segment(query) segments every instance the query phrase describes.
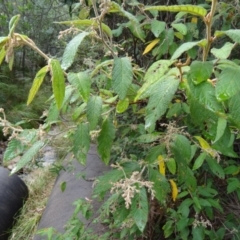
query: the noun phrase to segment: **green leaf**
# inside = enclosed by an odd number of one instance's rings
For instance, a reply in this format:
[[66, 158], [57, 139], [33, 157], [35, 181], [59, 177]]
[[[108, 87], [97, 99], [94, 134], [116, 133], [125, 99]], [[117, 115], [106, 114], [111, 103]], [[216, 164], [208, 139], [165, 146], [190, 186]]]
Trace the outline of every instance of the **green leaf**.
[[115, 129], [113, 124], [108, 117], [103, 122], [101, 131], [97, 140], [98, 142], [98, 153], [100, 154], [102, 161], [106, 164], [108, 164], [110, 160], [110, 154], [113, 141], [113, 140], [115, 136]]
[[196, 46], [205, 46], [207, 42], [206, 43], [206, 39], [201, 40], [196, 42], [191, 42], [183, 43], [174, 53], [171, 58], [171, 60], [179, 58], [183, 53], [187, 51]]
[[172, 60], [160, 60], [155, 62], [148, 68], [148, 69], [144, 77], [145, 84], [144, 82], [143, 86], [138, 90], [137, 96], [135, 97], [135, 101], [142, 99], [151, 95], [152, 91], [155, 89], [155, 85], [152, 84], [160, 80], [168, 70], [171, 65], [176, 61]]
[[217, 37], [224, 35], [224, 34], [231, 38], [234, 42], [239, 43], [240, 43], [240, 30], [238, 29], [229, 29], [231, 30], [223, 31], [216, 31], [214, 35]]
[[195, 161], [193, 166], [192, 170], [196, 170], [201, 167], [207, 155], [207, 153], [206, 152], [202, 152]]
[[170, 158], [166, 160], [166, 163], [167, 167], [171, 174], [175, 174], [176, 172], [176, 163], [175, 159], [171, 158]]
[[130, 99], [126, 98], [122, 100], [119, 100], [118, 105], [117, 103], [116, 109], [117, 113], [121, 113], [125, 112], [128, 108], [129, 104], [129, 100]]
[[124, 57], [122, 58], [115, 58], [114, 60], [112, 76], [112, 86], [114, 90], [119, 96], [120, 100], [122, 100], [126, 97], [127, 91], [131, 84], [132, 83], [133, 73], [131, 62], [129, 58], [128, 57]]
[[159, 37], [160, 34], [165, 30], [166, 24], [165, 22], [156, 20], [157, 19], [153, 19], [152, 21], [151, 19], [151, 30], [152, 32], [156, 38]]
[[230, 166], [229, 166], [224, 169], [224, 173], [227, 174], [235, 174], [239, 172], [240, 168], [238, 166], [232, 165]]
[[165, 224], [162, 229], [164, 230], [164, 237], [167, 238], [174, 232], [175, 228], [174, 229], [174, 224], [175, 224], [173, 220], [168, 220]]
[[181, 23], [172, 23], [171, 26], [179, 32], [184, 35], [188, 34], [187, 33], [187, 26], [185, 24]]
[[92, 96], [89, 100], [87, 104], [87, 118], [89, 122], [89, 124], [90, 130], [94, 130], [97, 125], [101, 115], [102, 109], [102, 98], [98, 96]]
[[74, 155], [79, 162], [80, 163], [84, 165], [86, 164], [87, 155], [90, 147], [90, 140], [89, 127], [88, 123], [80, 123], [78, 126], [73, 138], [73, 151]]
[[128, 27], [134, 36], [138, 38], [143, 42], [145, 42], [146, 35], [145, 34], [145, 33], [141, 27], [142, 26], [138, 23], [131, 21], [129, 21], [126, 26]]
[[194, 15], [202, 17], [206, 16], [207, 12], [207, 10], [201, 6], [189, 5], [185, 4], [187, 5], [181, 5], [161, 6], [148, 6], [144, 8], [145, 11], [148, 10], [168, 11], [171, 12], [185, 12]]
[[[239, 129], [240, 127], [240, 103], [239, 105], [240, 99], [240, 94], [239, 92], [233, 96], [229, 101], [229, 110], [230, 116], [232, 120]], [[237, 86], [236, 87], [237, 89]]]
[[225, 174], [223, 169], [219, 163], [218, 164], [217, 160], [208, 155], [206, 156], [206, 160], [208, 164], [210, 169], [213, 173], [214, 174], [218, 177], [222, 179], [226, 178], [225, 177]]
[[221, 59], [226, 59], [230, 56], [231, 52], [235, 45], [232, 43], [226, 42], [223, 47], [219, 49], [213, 48], [212, 47], [211, 52], [216, 58]]
[[40, 140], [36, 142], [35, 142], [24, 154], [17, 163], [15, 167], [12, 169], [11, 174], [13, 174], [20, 170], [21, 169], [29, 163], [44, 145], [44, 142]]
[[227, 194], [231, 193], [235, 191], [240, 188], [240, 183], [239, 179], [235, 178], [230, 178], [228, 179], [227, 180], [228, 184], [227, 189]]
[[223, 135], [227, 126], [227, 120], [224, 118], [220, 117], [218, 118], [217, 129], [217, 133], [215, 139], [213, 143], [218, 141]]
[[87, 32], [81, 32], [81, 33], [75, 36], [67, 45], [62, 58], [62, 63], [61, 65], [62, 69], [67, 70], [72, 64], [77, 53], [79, 45], [81, 44], [85, 37], [89, 35], [89, 33]]
[[204, 228], [203, 226], [195, 226], [197, 227], [193, 227], [192, 230], [193, 239], [196, 240], [201, 240], [205, 239]]
[[6, 37], [0, 37], [0, 48], [1, 48], [5, 45], [8, 40], [9, 42], [10, 37], [8, 36], [4, 36]]
[[[98, 22], [96, 19], [85, 19], [83, 20], [78, 20], [68, 21], [56, 22], [56, 23], [68, 25], [78, 27], [92, 27], [97, 28], [99, 27], [99, 23]], [[102, 23], [101, 22], [101, 27], [103, 32], [106, 34], [107, 34], [108, 37], [112, 38], [112, 34], [111, 30], [106, 24]]]
[[27, 105], [29, 105], [32, 101], [37, 93], [43, 81], [46, 74], [49, 70], [49, 68], [50, 67], [46, 66], [44, 67], [38, 71], [35, 77], [31, 88], [28, 96]]
[[89, 72], [83, 71], [85, 72], [73, 73], [68, 73], [68, 81], [74, 86], [78, 89], [84, 101], [87, 102], [89, 98], [91, 85], [91, 79], [88, 73]]
[[4, 152], [3, 161], [5, 162], [9, 161], [18, 156], [24, 151], [24, 148], [20, 140], [16, 139], [12, 139], [8, 144], [6, 150]]
[[218, 100], [219, 101], [223, 101], [227, 100], [236, 94], [240, 92], [240, 86], [239, 82], [240, 76], [240, 67], [237, 67], [235, 68], [230, 67], [228, 68], [223, 69], [219, 76], [216, 87], [216, 96]]
[[147, 223], [148, 219], [148, 212], [149, 214], [148, 205], [148, 199], [147, 195], [146, 190], [143, 186], [139, 189], [139, 193], [135, 194], [135, 195], [132, 202], [131, 212], [136, 225], [141, 232], [143, 232]]
[[136, 138], [137, 142], [142, 143], [151, 143], [159, 139], [161, 136], [159, 132], [153, 132], [155, 133], [145, 134], [141, 134], [137, 139]]
[[213, 64], [214, 63], [205, 61], [207, 62], [194, 61], [191, 65], [189, 73], [190, 77], [192, 80], [194, 84], [199, 84], [204, 81], [207, 81], [208, 77], [209, 79], [212, 74], [213, 68]]
[[0, 65], [1, 65], [3, 60], [4, 60], [6, 53], [6, 51], [4, 47], [0, 50]]
[[152, 93], [152, 95], [150, 96], [148, 104], [146, 108], [145, 127], [149, 132], [153, 131], [155, 127], [155, 123], [166, 111], [175, 93], [178, 88], [179, 83], [180, 83], [178, 79], [174, 77], [168, 77], [156, 83], [155, 89]]
[[66, 188], [67, 183], [65, 181], [61, 183], [60, 188], [61, 186], [61, 191], [64, 192]]
[[10, 21], [9, 24], [9, 35], [12, 36], [12, 34], [13, 34], [17, 24], [20, 18], [20, 14], [13, 16]]
[[65, 91], [65, 83], [64, 74], [61, 68], [59, 61], [55, 59], [51, 59], [50, 61], [50, 65], [52, 78], [52, 84], [54, 96], [58, 109], [60, 109], [62, 105], [64, 99]]

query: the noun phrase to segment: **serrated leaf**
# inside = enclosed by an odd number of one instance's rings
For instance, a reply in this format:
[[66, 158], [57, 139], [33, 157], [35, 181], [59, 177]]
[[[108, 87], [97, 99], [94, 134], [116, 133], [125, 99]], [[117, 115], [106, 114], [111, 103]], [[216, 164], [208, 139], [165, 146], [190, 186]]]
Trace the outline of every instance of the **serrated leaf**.
[[231, 30], [223, 31], [216, 31], [214, 35], [214, 36], [219, 37], [225, 34], [226, 35], [234, 41], [234, 42], [239, 43], [240, 43], [240, 30], [238, 29], [229, 29]]
[[74, 155], [79, 162], [80, 163], [84, 165], [86, 164], [87, 155], [90, 147], [90, 140], [89, 127], [88, 123], [80, 123], [77, 128], [75, 133], [73, 137], [73, 151]]
[[169, 181], [171, 185], [172, 191], [172, 198], [174, 202], [175, 202], [178, 195], [178, 189], [176, 183], [175, 184], [174, 180], [170, 179]]
[[175, 93], [178, 88], [179, 82], [180, 84], [179, 80], [174, 77], [168, 77], [160, 81], [159, 81], [157, 85], [155, 90], [150, 97], [148, 104], [146, 108], [145, 127], [149, 132], [153, 131], [155, 127], [155, 123], [166, 111]]
[[187, 5], [181, 5], [161, 6], [148, 6], [144, 8], [145, 11], [148, 10], [168, 11], [171, 12], [184, 12], [197, 16], [203, 17], [207, 14], [207, 10], [201, 6], [189, 5], [185, 4]]
[[231, 52], [235, 45], [232, 43], [226, 42], [223, 47], [219, 49], [215, 48], [213, 48], [212, 47], [211, 52], [216, 58], [221, 59], [226, 59], [230, 56]]
[[206, 160], [208, 164], [210, 169], [213, 173], [214, 174], [218, 177], [222, 179], [226, 178], [225, 177], [224, 171], [220, 164], [217, 161], [217, 160], [208, 155], [206, 156]]
[[223, 135], [227, 126], [227, 120], [224, 118], [220, 117], [218, 118], [217, 129], [217, 133], [215, 139], [213, 143], [217, 142]]
[[218, 100], [219, 101], [223, 101], [227, 100], [236, 94], [240, 92], [240, 86], [239, 82], [240, 76], [240, 68], [238, 67], [234, 68], [230, 67], [228, 68], [224, 68], [220, 74], [216, 85], [216, 96]]
[[172, 60], [160, 60], [155, 62], [148, 68], [148, 69], [144, 77], [145, 84], [144, 82], [143, 86], [138, 90], [137, 96], [135, 97], [135, 101], [142, 99], [151, 95], [155, 86], [152, 84], [160, 80], [168, 70], [171, 65], [176, 61]]
[[113, 124], [108, 117], [103, 122], [101, 130], [99, 136], [97, 140], [98, 144], [98, 153], [100, 154], [102, 161], [106, 164], [108, 164], [110, 160], [110, 154], [113, 141], [113, 140], [115, 136], [115, 129]]
[[129, 100], [130, 99], [126, 98], [122, 100], [118, 100], [120, 101], [117, 103], [116, 109], [117, 113], [121, 113], [125, 112], [128, 108], [129, 104]]
[[12, 139], [8, 144], [6, 150], [4, 152], [3, 161], [6, 162], [7, 162], [18, 156], [23, 152], [24, 148], [20, 140], [16, 139]]
[[193, 166], [192, 170], [196, 170], [201, 167], [207, 155], [207, 154], [208, 153], [205, 152], [201, 153], [195, 161]]
[[205, 46], [207, 42], [206, 43], [206, 39], [201, 40], [196, 42], [191, 42], [183, 43], [174, 53], [171, 58], [171, 60], [179, 58], [183, 53], [191, 49], [196, 46]]
[[131, 84], [132, 83], [133, 73], [131, 62], [129, 58], [128, 57], [124, 57], [122, 58], [115, 58], [114, 61], [112, 76], [112, 86], [114, 90], [119, 96], [120, 100], [122, 100], [126, 97], [127, 91]]
[[152, 32], [156, 38], [159, 37], [160, 34], [165, 30], [166, 24], [165, 22], [156, 20], [157, 19], [153, 19], [152, 21], [151, 19], [151, 30]]
[[67, 77], [69, 82], [78, 89], [81, 95], [81, 96], [85, 102], [87, 102], [89, 98], [91, 85], [91, 80], [89, 75], [88, 72], [84, 71], [85, 72], [73, 73], [69, 73]]
[[144, 55], [151, 51], [154, 47], [160, 40], [161, 39], [156, 39], [152, 41], [146, 46], [146, 47], [143, 53], [143, 55]]
[[176, 161], [172, 158], [170, 158], [166, 160], [166, 164], [168, 169], [171, 174], [175, 174], [176, 172]]
[[58, 109], [60, 109], [62, 105], [64, 99], [65, 91], [65, 82], [63, 70], [62, 71], [61, 66], [58, 60], [54, 59], [51, 59], [50, 61], [51, 77], [52, 75], [51, 81], [52, 79], [52, 85], [54, 96]]
[[187, 26], [185, 24], [181, 23], [172, 23], [171, 26], [179, 32], [184, 35], [188, 34], [187, 33]]
[[35, 77], [31, 88], [29, 92], [27, 103], [28, 106], [32, 101], [36, 95], [43, 81], [46, 74], [49, 70], [49, 68], [50, 67], [46, 66], [42, 68], [37, 72], [37, 73]]
[[44, 142], [40, 140], [36, 142], [23, 154], [23, 155], [17, 163], [15, 167], [12, 169], [11, 174], [13, 174], [20, 170], [21, 169], [29, 163], [39, 151], [44, 145]]
[[159, 172], [161, 174], [164, 176], [165, 176], [166, 166], [165, 168], [165, 163], [164, 159], [162, 155], [159, 155], [158, 158]]
[[[97, 28], [99, 27], [99, 23], [95, 20], [97, 19], [86, 19], [82, 20], [78, 20], [68, 21], [56, 22], [56, 23], [68, 25], [78, 27], [88, 27], [86, 26]], [[106, 34], [107, 34], [108, 37], [112, 38], [112, 34], [111, 30], [106, 24], [102, 23], [101, 22], [101, 27], [103, 32]]]
[[213, 68], [213, 63], [211, 62], [206, 62], [194, 61], [191, 65], [190, 69], [189, 74], [194, 84], [199, 84], [204, 81], [207, 81], [208, 77], [209, 79], [212, 74]]
[[102, 98], [98, 96], [92, 96], [89, 100], [87, 104], [87, 118], [89, 122], [89, 124], [90, 130], [94, 130], [97, 125], [101, 115], [102, 109]]
[[61, 67], [65, 70], [67, 70], [72, 64], [77, 53], [78, 49], [78, 48], [86, 36], [87, 36], [91, 33], [85, 32], [81, 32], [81, 33], [75, 36], [67, 45], [64, 51], [64, 54], [63, 54]]
[[148, 212], [149, 214], [148, 205], [148, 200], [146, 190], [143, 186], [139, 189], [139, 193], [135, 194], [132, 204], [132, 206], [131, 210], [134, 221], [140, 231], [143, 232], [147, 223], [148, 219]]

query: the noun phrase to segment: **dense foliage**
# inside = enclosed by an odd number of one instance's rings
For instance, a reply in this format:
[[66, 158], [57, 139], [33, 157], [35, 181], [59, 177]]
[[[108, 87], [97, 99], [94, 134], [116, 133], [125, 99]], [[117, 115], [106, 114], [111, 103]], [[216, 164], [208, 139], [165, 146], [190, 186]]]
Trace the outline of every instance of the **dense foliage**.
[[[72, 20], [57, 23], [70, 27], [60, 33], [59, 38], [69, 40], [62, 57], [58, 59], [50, 57], [38, 48], [30, 37], [14, 32], [20, 16], [14, 16], [9, 23], [9, 35], [0, 38], [0, 63], [5, 59], [11, 69], [14, 58], [13, 49], [27, 45], [46, 60], [47, 64], [38, 71], [29, 94], [27, 103], [31, 104], [46, 75], [50, 73], [53, 92], [50, 108], [46, 114], [46, 122], [38, 130], [17, 128], [4, 117], [1, 121], [5, 134], [12, 134], [3, 161], [8, 161], [21, 154], [21, 158], [13, 172], [17, 171], [30, 162], [46, 143], [45, 132], [54, 124], [58, 124], [65, 132], [65, 136], [72, 144], [70, 150], [81, 164], [85, 164], [87, 154], [91, 141], [96, 142], [102, 161], [112, 166], [113, 170], [99, 178], [94, 190], [94, 196], [101, 198], [110, 193], [101, 210], [100, 219], [108, 219], [109, 231], [104, 237], [108, 239], [161, 239], [239, 239], [239, 201], [240, 197], [239, 156], [234, 147], [239, 136], [240, 120], [240, 90], [239, 86], [240, 72], [238, 53], [238, 43], [240, 43], [240, 30], [237, 29], [239, 4], [235, 1], [192, 1], [185, 0], [169, 1], [169, 5], [151, 4], [135, 0], [127, 1], [91, 0], [73, 4], [80, 11], [76, 14], [72, 11]], [[74, 226], [71, 233], [80, 236], [83, 226], [79, 226], [77, 230]], [[85, 205], [81, 201], [78, 210]], [[84, 206], [83, 211], [86, 215], [87, 210]], [[92, 239], [90, 235], [84, 239]]]

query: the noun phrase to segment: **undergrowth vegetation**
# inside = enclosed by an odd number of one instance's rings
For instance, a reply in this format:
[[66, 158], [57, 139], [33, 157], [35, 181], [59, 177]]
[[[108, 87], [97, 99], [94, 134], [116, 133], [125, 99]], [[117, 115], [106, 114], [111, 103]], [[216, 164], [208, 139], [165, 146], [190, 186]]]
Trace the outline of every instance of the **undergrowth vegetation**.
[[[16, 172], [29, 163], [48, 141], [45, 134], [54, 123], [64, 127], [65, 136], [72, 145], [70, 150], [81, 164], [85, 164], [91, 140], [96, 142], [99, 155], [105, 164], [111, 164], [112, 170], [105, 175], [98, 178], [94, 190], [94, 196], [103, 199], [106, 194], [110, 193], [100, 211], [99, 222], [106, 218], [109, 230], [105, 239], [240, 239], [240, 205], [239, 152], [233, 150], [239, 137], [240, 119], [240, 89], [239, 81], [240, 77], [239, 54], [240, 32], [237, 28], [239, 15], [238, 1], [195, 1], [179, 0], [177, 5], [146, 5], [135, 0], [127, 1], [94, 0], [82, 1], [74, 6], [80, 11], [72, 20], [55, 23], [69, 27], [60, 33], [59, 38], [71, 37], [61, 59], [51, 58], [39, 49], [29, 37], [15, 32], [20, 15], [13, 16], [9, 24], [9, 35], [0, 38], [0, 60], [5, 59], [11, 69], [14, 60], [13, 49], [23, 46], [30, 47], [46, 60], [47, 64], [37, 72], [28, 96], [27, 104], [31, 105], [46, 75], [50, 73], [53, 92], [45, 123], [37, 130], [16, 127], [3, 117], [1, 121], [5, 133], [12, 133], [10, 142], [4, 156], [4, 161], [8, 161], [18, 155], [23, 155], [12, 172]], [[81, 226], [76, 231], [76, 238], [80, 240]], [[83, 60], [78, 58], [82, 53], [86, 56]], [[92, 239], [90, 235], [83, 239]], [[45, 234], [50, 234], [46, 229]]]

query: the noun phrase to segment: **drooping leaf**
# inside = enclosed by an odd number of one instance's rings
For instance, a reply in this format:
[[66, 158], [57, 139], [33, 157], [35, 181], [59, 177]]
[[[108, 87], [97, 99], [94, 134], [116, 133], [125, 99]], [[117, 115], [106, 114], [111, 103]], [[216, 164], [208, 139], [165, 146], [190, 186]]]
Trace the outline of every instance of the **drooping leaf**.
[[41, 68], [37, 73], [35, 77], [31, 88], [28, 96], [27, 105], [29, 105], [32, 101], [37, 93], [42, 83], [47, 72], [49, 71], [49, 67], [48, 66], [44, 66], [46, 67]]
[[223, 135], [227, 126], [227, 120], [225, 118], [219, 117], [218, 119], [217, 128], [217, 132], [214, 142], [217, 142]]
[[176, 172], [176, 162], [174, 158], [170, 158], [166, 160], [166, 164], [168, 169], [171, 174], [175, 174]]
[[159, 155], [158, 158], [159, 172], [161, 174], [164, 176], [165, 176], [166, 166], [165, 168], [165, 163], [164, 159], [162, 155]]
[[221, 59], [227, 59], [229, 57], [234, 46], [234, 44], [229, 42], [226, 42], [223, 47], [219, 48], [221, 49], [212, 48], [211, 51], [211, 52], [216, 58]]
[[168, 77], [160, 81], [159, 81], [157, 85], [155, 90], [150, 97], [148, 104], [146, 108], [145, 127], [149, 132], [153, 131], [155, 127], [155, 123], [166, 111], [177, 89], [179, 84], [179, 80], [174, 77]]
[[51, 59], [50, 62], [50, 66], [52, 78], [52, 85], [54, 96], [58, 109], [60, 109], [62, 105], [64, 99], [65, 91], [65, 82], [63, 70], [62, 71], [61, 66], [58, 60], [54, 59]]
[[234, 41], [234, 42], [239, 43], [240, 43], [240, 30], [238, 29], [229, 29], [231, 30], [223, 31], [216, 31], [214, 35], [217, 37], [219, 37], [225, 34], [226, 35]]
[[127, 91], [131, 84], [132, 83], [133, 73], [131, 62], [129, 58], [128, 57], [124, 57], [122, 58], [115, 58], [114, 61], [112, 76], [112, 86], [114, 90], [119, 96], [120, 99], [122, 100], [126, 97]]
[[217, 160], [208, 155], [206, 156], [206, 160], [208, 164], [210, 169], [213, 173], [214, 174], [218, 177], [222, 179], [226, 178], [225, 177], [225, 174], [223, 169], [219, 163], [218, 164]]
[[89, 124], [90, 130], [94, 130], [97, 125], [101, 115], [102, 109], [102, 98], [98, 96], [92, 96], [89, 100], [87, 104], [87, 118], [89, 122]]
[[195, 42], [191, 42], [183, 43], [174, 53], [171, 58], [171, 60], [176, 59], [179, 57], [185, 52], [191, 49], [196, 46], [205, 46], [207, 44], [207, 40], [205, 39]]
[[72, 39], [67, 45], [62, 58], [62, 62], [61, 67], [65, 70], [66, 70], [71, 66], [73, 62], [75, 57], [78, 50], [78, 48], [86, 36], [90, 35], [89, 34], [88, 32], [81, 32]]
[[146, 47], [143, 53], [143, 55], [144, 55], [151, 51], [154, 47], [160, 40], [161, 39], [156, 39], [152, 41], [146, 46]]
[[166, 26], [166, 23], [163, 21], [159, 21], [155, 19], [151, 20], [151, 30], [155, 37], [158, 38], [159, 36], [164, 30]]
[[9, 38], [9, 36], [4, 36], [6, 37], [0, 37], [0, 49], [5, 45], [7, 41], [9, 41], [10, 36]]
[[169, 68], [175, 61], [173, 60], [160, 60], [155, 62], [148, 68], [148, 69], [144, 77], [145, 84], [144, 82], [143, 86], [138, 90], [137, 96], [135, 97], [135, 101], [142, 99], [151, 95], [155, 87], [153, 84], [162, 78]]
[[213, 157], [216, 157], [216, 152], [209, 144], [206, 140], [199, 136], [195, 136], [196, 139], [198, 140], [201, 147], [205, 152], [209, 154]]
[[187, 26], [185, 24], [181, 23], [173, 23], [171, 24], [173, 28], [180, 32], [181, 34], [186, 35], [187, 33]]
[[68, 81], [74, 86], [78, 89], [81, 95], [81, 96], [85, 102], [87, 102], [90, 94], [91, 80], [89, 75], [85, 70], [84, 72], [72, 73], [68, 73]]
[[80, 163], [84, 165], [86, 164], [87, 154], [89, 150], [90, 146], [90, 140], [89, 127], [88, 123], [80, 123], [78, 126], [73, 138], [73, 151], [74, 155], [79, 162]]
[[236, 94], [240, 92], [240, 86], [239, 82], [240, 76], [240, 68], [238, 67], [234, 68], [230, 67], [228, 68], [224, 68], [220, 74], [216, 85], [216, 96], [219, 102], [220, 101], [224, 101], [230, 98]]
[[135, 194], [134, 198], [133, 199], [131, 210], [134, 221], [140, 231], [143, 232], [147, 223], [148, 219], [149, 210], [148, 209], [148, 200], [146, 190], [143, 186], [139, 189], [139, 193]]
[[196, 170], [201, 167], [207, 155], [207, 153], [206, 152], [202, 152], [195, 161], [193, 166], [192, 170]]
[[172, 191], [172, 198], [174, 202], [175, 202], [178, 195], [178, 189], [177, 185], [174, 180], [170, 179], [169, 181], [171, 185]]
[[98, 144], [98, 153], [100, 154], [101, 158], [105, 164], [108, 164], [110, 160], [110, 154], [113, 141], [113, 140], [115, 136], [115, 129], [113, 124], [109, 118], [106, 118], [103, 122], [102, 126], [98, 139], [97, 138]]
[[[92, 19], [83, 19], [85, 20], [80, 20], [66, 21], [58, 22], [56, 23], [62, 24], [78, 27], [91, 27], [98, 28], [99, 24], [97, 21], [98, 20]], [[107, 34], [108, 37], [112, 38], [112, 34], [111, 30], [106, 24], [102, 23], [101, 22], [101, 27], [103, 32], [106, 34]]]
[[195, 84], [199, 84], [204, 81], [207, 81], [208, 77], [209, 79], [212, 74], [213, 68], [213, 63], [211, 62], [206, 62], [208, 61], [202, 62], [198, 61], [194, 61], [191, 65], [190, 69], [189, 74], [191, 78], [194, 83]]
[[44, 145], [44, 142], [40, 140], [38, 141], [36, 141], [23, 155], [17, 163], [15, 167], [12, 169], [11, 174], [13, 174], [20, 170], [21, 169], [29, 163]]
[[16, 139], [12, 139], [8, 144], [8, 145], [5, 151], [4, 150], [3, 162], [7, 162], [18, 156], [23, 152], [24, 148], [24, 147], [21, 142], [20, 140]]
[[118, 105], [117, 103], [116, 109], [117, 113], [121, 113], [125, 112], [128, 108], [129, 104], [129, 98], [126, 98], [122, 100], [119, 100]]
[[197, 16], [203, 17], [207, 14], [207, 10], [201, 6], [189, 5], [185, 4], [187, 5], [181, 5], [161, 6], [148, 6], [144, 8], [145, 11], [148, 10], [168, 11], [171, 12], [184, 12]]

